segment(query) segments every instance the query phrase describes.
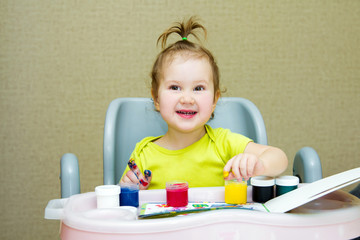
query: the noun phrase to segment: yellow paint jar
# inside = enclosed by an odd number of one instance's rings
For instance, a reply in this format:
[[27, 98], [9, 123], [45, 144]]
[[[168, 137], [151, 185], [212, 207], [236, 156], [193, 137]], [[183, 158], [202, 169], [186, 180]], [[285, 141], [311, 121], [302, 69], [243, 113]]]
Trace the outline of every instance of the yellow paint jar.
[[225, 181], [225, 202], [228, 204], [246, 204], [247, 202], [247, 182], [245, 181], [239, 181], [236, 179], [232, 179], [234, 180], [229, 180]]

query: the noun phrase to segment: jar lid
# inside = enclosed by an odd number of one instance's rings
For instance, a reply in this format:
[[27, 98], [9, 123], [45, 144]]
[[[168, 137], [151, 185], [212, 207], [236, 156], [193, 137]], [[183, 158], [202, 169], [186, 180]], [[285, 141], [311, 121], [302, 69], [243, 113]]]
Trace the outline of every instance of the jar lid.
[[289, 176], [281, 176], [277, 178], [276, 177], [275, 183], [276, 181], [276, 185], [283, 186], [291, 186], [298, 185], [299, 183], [299, 178], [297, 176], [293, 176], [287, 175]]
[[259, 186], [263, 187], [272, 186], [275, 184], [275, 179], [271, 177], [265, 176], [255, 176], [257, 177], [252, 177], [251, 180], [251, 185], [254, 186]]
[[122, 189], [137, 190], [139, 190], [139, 184], [135, 183], [120, 183], [121, 190]]
[[120, 194], [121, 190], [119, 185], [101, 185], [96, 187], [95, 190], [96, 195], [104, 195], [108, 196], [109, 195], [113, 195]]
[[166, 182], [166, 189], [176, 190], [177, 189], [188, 189], [188, 183], [185, 181], [169, 181], [171, 182]]
[[243, 178], [241, 181], [239, 181], [235, 178], [236, 179], [226, 180], [225, 181], [225, 185], [234, 184], [247, 184], [247, 180], [246, 182]]

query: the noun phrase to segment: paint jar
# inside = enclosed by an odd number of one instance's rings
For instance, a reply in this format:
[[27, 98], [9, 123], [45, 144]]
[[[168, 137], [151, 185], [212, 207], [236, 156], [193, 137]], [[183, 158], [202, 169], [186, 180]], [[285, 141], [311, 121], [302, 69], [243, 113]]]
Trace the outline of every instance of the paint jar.
[[229, 204], [246, 204], [247, 200], [247, 182], [245, 181], [239, 181], [236, 179], [232, 179], [234, 180], [226, 180], [225, 183], [225, 202]]
[[188, 183], [185, 181], [173, 181], [169, 182], [166, 182], [166, 193], [167, 205], [173, 207], [182, 207], [187, 206], [188, 202]]
[[286, 193], [291, 191], [297, 189], [299, 182], [299, 178], [295, 176], [290, 176], [283, 176], [276, 178], [276, 196], [279, 196]]
[[274, 198], [274, 191], [275, 179], [271, 177], [263, 176], [257, 176], [251, 178], [252, 192], [252, 198], [253, 202], [255, 202], [264, 203], [273, 198]]
[[119, 195], [121, 190], [119, 185], [102, 185], [95, 188], [95, 192], [97, 197], [97, 208], [110, 208], [119, 207]]
[[120, 206], [129, 206], [138, 207], [139, 205], [139, 185], [135, 183], [121, 183], [120, 185], [121, 189], [120, 198]]

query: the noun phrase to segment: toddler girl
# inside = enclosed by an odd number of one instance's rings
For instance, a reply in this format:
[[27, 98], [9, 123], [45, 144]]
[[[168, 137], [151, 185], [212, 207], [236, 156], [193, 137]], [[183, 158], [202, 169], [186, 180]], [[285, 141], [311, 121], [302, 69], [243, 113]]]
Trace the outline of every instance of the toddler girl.
[[[281, 174], [287, 167], [288, 159], [282, 150], [269, 146], [257, 144], [243, 135], [231, 132], [227, 129], [218, 128], [214, 129], [206, 124], [212, 116], [221, 93], [219, 85], [219, 73], [217, 65], [211, 52], [199, 44], [191, 42], [188, 38], [191, 34], [197, 39], [196, 30], [202, 30], [206, 36], [206, 29], [192, 16], [188, 21], [176, 24], [164, 32], [158, 39], [163, 49], [157, 57], [152, 70], [152, 85], [151, 92], [155, 107], [167, 124], [169, 129], [164, 136], [146, 137], [137, 144], [120, 182], [131, 182], [140, 183], [140, 189], [154, 189], [165, 188], [165, 182], [173, 180], [184, 180], [188, 182], [190, 187], [224, 186], [224, 180], [234, 179], [247, 180], [253, 176], [260, 175], [275, 176]], [[178, 41], [166, 47], [168, 36], [179, 34]]]

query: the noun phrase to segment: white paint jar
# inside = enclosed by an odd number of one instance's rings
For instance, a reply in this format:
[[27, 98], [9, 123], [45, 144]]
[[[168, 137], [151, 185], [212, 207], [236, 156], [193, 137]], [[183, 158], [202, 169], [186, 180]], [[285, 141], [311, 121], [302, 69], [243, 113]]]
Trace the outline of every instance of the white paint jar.
[[116, 185], [100, 185], [102, 186], [98, 186], [95, 188], [95, 192], [97, 197], [97, 208], [112, 208], [119, 207], [120, 204], [119, 199], [119, 195], [121, 190], [120, 186]]

